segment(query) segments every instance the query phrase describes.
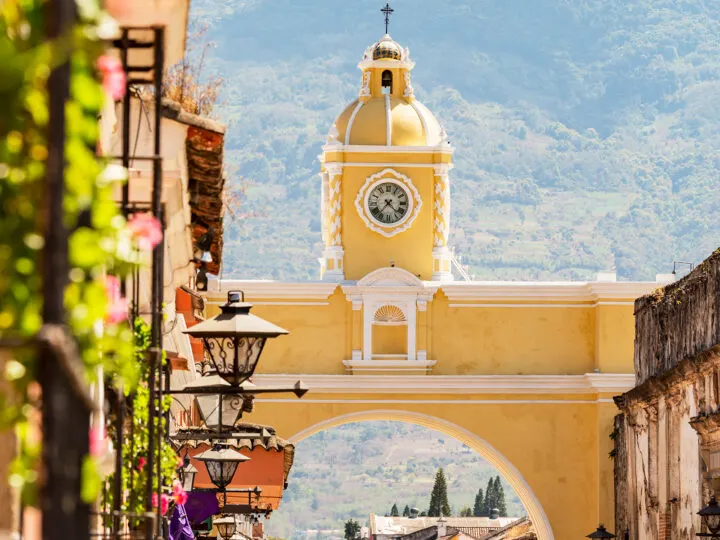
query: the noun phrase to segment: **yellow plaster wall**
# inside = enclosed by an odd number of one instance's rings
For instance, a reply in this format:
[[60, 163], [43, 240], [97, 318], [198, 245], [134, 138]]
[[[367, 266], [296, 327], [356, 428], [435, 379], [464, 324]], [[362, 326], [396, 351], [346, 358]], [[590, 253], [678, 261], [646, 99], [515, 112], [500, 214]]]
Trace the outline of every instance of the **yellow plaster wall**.
[[[379, 419], [401, 420], [419, 423], [444, 432], [461, 440], [489, 459], [486, 447], [467, 435], [466, 430], [488, 444], [503, 456], [527, 483], [547, 515], [556, 540], [581, 538], [596, 527], [600, 517], [598, 495], [599, 491], [597, 458], [591, 450], [598, 447], [597, 403], [517, 404], [415, 403], [394, 404], [391, 400], [373, 403], [345, 401], [342, 396], [309, 393], [306, 401], [286, 401], [270, 403], [257, 399], [252, 421], [274, 425], [282, 437], [292, 438], [299, 433], [311, 434], [316, 424], [346, 423], [350, 421]], [[511, 471], [507, 466], [493, 462], [518, 492], [522, 486], [513, 483]], [[426, 420], [417, 420], [421, 414]], [[434, 423], [433, 418], [443, 422]], [[449, 428], [448, 423], [458, 428]]]
[[348, 320], [350, 321], [349, 304], [342, 293], [336, 293], [330, 297], [328, 306], [317, 306], [257, 305], [252, 308], [252, 313], [268, 320], [290, 332], [291, 334], [267, 341], [257, 373], [318, 373], [335, 374], [346, 373], [342, 360], [350, 357], [349, 346], [350, 341]]
[[407, 270], [425, 280], [430, 280], [432, 276], [432, 251], [433, 233], [432, 214], [434, 169], [419, 167], [392, 167], [398, 172], [409, 177], [419, 193], [422, 200], [422, 206], [415, 220], [409, 229], [390, 238], [386, 238], [378, 233], [370, 230], [360, 216], [355, 205], [355, 198], [368, 177], [384, 169], [386, 167], [346, 167], [343, 172], [343, 240], [345, 255], [345, 278], [352, 280], [358, 280], [377, 268], [390, 266], [390, 260], [394, 261], [396, 266]]
[[632, 305], [608, 305], [600, 304], [595, 307], [597, 320], [596, 333], [596, 368], [605, 373], [633, 373], [634, 326], [634, 309]]
[[460, 308], [449, 307], [449, 301], [441, 295], [432, 305], [432, 349], [428, 356], [437, 361], [433, 374], [581, 374], [592, 372], [594, 365], [595, 341], [595, 312], [593, 308], [556, 307], [550, 308], [534, 307], [516, 308], [502, 307]]
[[408, 335], [407, 334], [407, 326], [382, 326], [374, 325], [373, 332], [372, 350], [373, 354], [407, 354]]

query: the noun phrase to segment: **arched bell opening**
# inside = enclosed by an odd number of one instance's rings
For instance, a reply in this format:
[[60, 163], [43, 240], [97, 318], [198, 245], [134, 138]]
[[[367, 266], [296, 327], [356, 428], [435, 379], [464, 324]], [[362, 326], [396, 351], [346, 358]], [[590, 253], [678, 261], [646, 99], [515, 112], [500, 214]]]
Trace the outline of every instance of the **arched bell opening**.
[[383, 94], [391, 94], [393, 87], [393, 73], [389, 70], [384, 70], [381, 76], [381, 86]]

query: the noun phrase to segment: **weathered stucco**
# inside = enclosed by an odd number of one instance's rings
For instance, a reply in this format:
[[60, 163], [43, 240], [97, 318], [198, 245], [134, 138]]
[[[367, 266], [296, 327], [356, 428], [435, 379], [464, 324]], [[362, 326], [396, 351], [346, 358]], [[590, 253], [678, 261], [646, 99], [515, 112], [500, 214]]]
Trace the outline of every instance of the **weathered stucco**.
[[638, 385], [615, 400], [622, 412], [615, 420], [615, 518], [618, 537], [642, 539], [692, 539], [701, 530], [698, 512], [720, 485], [720, 393], [718, 389], [720, 376], [720, 252], [716, 252], [685, 278], [636, 301], [635, 369]]

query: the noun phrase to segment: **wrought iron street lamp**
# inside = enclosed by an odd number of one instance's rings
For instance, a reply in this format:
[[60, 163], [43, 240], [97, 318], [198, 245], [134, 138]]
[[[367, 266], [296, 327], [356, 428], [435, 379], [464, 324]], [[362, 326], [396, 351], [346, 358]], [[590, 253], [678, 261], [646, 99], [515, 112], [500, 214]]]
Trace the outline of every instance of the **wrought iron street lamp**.
[[224, 491], [227, 486], [231, 483], [238, 466], [242, 462], [250, 460], [250, 458], [230, 448], [224, 447], [221, 445], [216, 445], [211, 449], [206, 451], [194, 457], [204, 463], [207, 469], [211, 481], [219, 490]]
[[617, 537], [615, 535], [607, 531], [604, 525], [600, 524], [598, 528], [593, 532], [586, 536], [586, 538], [595, 539], [612, 539]]
[[287, 331], [257, 316], [250, 314], [251, 304], [244, 301], [244, 292], [231, 290], [228, 294], [228, 302], [221, 307], [221, 314], [211, 319], [198, 324], [183, 332], [203, 340], [205, 352], [217, 371], [218, 375], [234, 386], [238, 386], [253, 375], [264, 346], [268, 338], [272, 338], [289, 333]]
[[710, 500], [708, 505], [701, 509], [697, 514], [701, 516], [701, 520], [707, 532], [701, 532], [696, 534], [697, 537], [710, 538], [720, 538], [720, 507], [717, 502], [715, 496], [713, 495]]
[[[232, 428], [240, 418], [244, 409], [245, 398], [239, 394], [220, 395], [216, 394], [195, 394], [195, 401], [203, 421], [208, 429], [219, 431], [224, 428]], [[185, 391], [209, 386], [231, 386], [225, 380], [217, 375], [207, 375], [192, 381], [184, 386]]]
[[229, 515], [225, 515], [218, 519], [213, 519], [213, 524], [217, 529], [220, 538], [224, 540], [228, 540], [235, 534], [237, 530], [237, 526], [235, 516]]

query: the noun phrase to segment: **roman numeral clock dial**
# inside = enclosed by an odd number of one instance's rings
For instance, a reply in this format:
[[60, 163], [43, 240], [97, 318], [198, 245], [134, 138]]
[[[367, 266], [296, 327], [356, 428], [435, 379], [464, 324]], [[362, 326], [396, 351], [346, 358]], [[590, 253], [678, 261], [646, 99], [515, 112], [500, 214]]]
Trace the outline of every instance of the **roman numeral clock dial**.
[[387, 168], [369, 176], [357, 193], [355, 200], [355, 206], [360, 217], [369, 229], [388, 238], [401, 233], [409, 229], [417, 217], [422, 205], [420, 194], [410, 178], [392, 169]]
[[376, 185], [370, 192], [367, 203], [369, 213], [375, 221], [383, 225], [392, 225], [401, 221], [407, 214], [410, 202], [409, 196], [406, 190], [401, 186], [393, 182], [387, 182]]

